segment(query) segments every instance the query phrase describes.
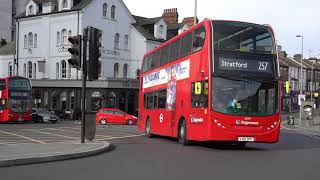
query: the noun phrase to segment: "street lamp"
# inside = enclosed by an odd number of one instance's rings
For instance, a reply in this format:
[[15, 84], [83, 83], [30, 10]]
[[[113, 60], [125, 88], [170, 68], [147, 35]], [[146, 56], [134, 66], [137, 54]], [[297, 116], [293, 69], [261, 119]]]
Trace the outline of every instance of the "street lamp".
[[300, 67], [301, 65], [300, 69], [301, 67], [300, 72], [300, 94], [299, 96], [300, 100], [299, 98], [300, 104], [300, 124], [301, 126], [302, 118], [302, 103], [301, 99], [302, 95], [302, 68], [303, 52], [303, 35], [296, 35], [297, 38], [301, 38], [301, 56]]
[[197, 0], [195, 0], [194, 4], [195, 2], [194, 7], [194, 25], [198, 24], [197, 23]]

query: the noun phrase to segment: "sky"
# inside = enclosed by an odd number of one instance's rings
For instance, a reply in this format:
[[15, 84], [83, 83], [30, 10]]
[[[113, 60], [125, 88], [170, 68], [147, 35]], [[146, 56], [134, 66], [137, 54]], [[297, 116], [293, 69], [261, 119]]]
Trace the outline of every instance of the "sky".
[[[267, 24], [271, 25], [275, 32], [276, 39], [278, 43], [287, 53], [291, 57], [295, 54], [301, 54], [302, 48], [302, 38], [297, 38], [296, 35], [303, 35], [303, 53], [305, 58], [312, 57], [320, 58], [320, 0], [236, 0], [197, 0], [197, 16], [200, 21], [206, 18], [224, 20], [236, 20], [261, 24]], [[195, 0], [123, 0], [132, 14], [135, 15], [147, 17], [157, 17], [162, 15], [164, 9], [173, 8], [177, 8], [179, 15], [179, 22], [181, 22], [184, 17], [189, 17], [194, 16], [194, 10]]]

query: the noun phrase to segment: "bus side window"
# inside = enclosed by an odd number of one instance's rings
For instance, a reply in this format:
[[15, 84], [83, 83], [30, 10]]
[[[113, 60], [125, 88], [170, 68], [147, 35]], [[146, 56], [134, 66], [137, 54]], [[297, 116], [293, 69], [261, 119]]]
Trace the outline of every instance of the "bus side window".
[[173, 61], [179, 58], [180, 44], [180, 39], [179, 39], [175, 41], [171, 44], [170, 49], [170, 61]]
[[152, 93], [147, 93], [147, 108], [145, 109], [153, 109], [154, 101], [153, 93], [151, 92]]
[[181, 38], [180, 56], [180, 58], [181, 58], [190, 54], [191, 53], [192, 43], [192, 32], [191, 32], [187, 34]]
[[169, 50], [170, 46], [169, 45], [167, 46], [162, 49], [161, 48], [161, 52], [160, 55], [161, 53], [160, 58], [160, 65], [164, 65], [164, 64], [168, 63], [169, 54]]
[[201, 108], [208, 107], [208, 82], [207, 80], [205, 81], [193, 82], [191, 88], [192, 88], [191, 93], [192, 93], [191, 102], [191, 106], [194, 108]]
[[150, 55], [150, 59], [151, 63], [150, 69], [156, 68], [157, 67], [157, 63], [156, 59], [154, 55], [154, 53]]
[[6, 84], [5, 80], [0, 80], [0, 90], [4, 90], [6, 88]]
[[204, 44], [205, 39], [206, 35], [205, 29], [203, 26], [199, 28], [194, 31], [193, 46], [192, 52], [195, 52], [201, 50]]
[[158, 107], [159, 109], [163, 109], [166, 108], [166, 101], [167, 97], [166, 99], [167, 94], [167, 90], [165, 89], [161, 90], [160, 89], [158, 96]]
[[0, 110], [2, 110], [6, 109], [6, 99], [0, 99]]

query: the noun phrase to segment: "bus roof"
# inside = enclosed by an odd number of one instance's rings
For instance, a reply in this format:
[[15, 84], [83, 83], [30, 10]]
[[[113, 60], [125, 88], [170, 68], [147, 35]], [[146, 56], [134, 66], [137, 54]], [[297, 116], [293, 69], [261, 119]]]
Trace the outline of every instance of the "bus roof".
[[274, 34], [274, 32], [271, 26], [269, 25], [263, 25], [255, 23], [247, 22], [243, 21], [229, 20], [212, 20], [208, 18], [207, 18], [202, 21], [194, 26], [178, 35], [177, 35], [163, 43], [151, 50], [146, 53], [143, 57], [144, 58], [149, 55], [160, 49], [161, 49], [171, 43], [180, 38], [186, 34], [190, 32], [191, 32], [204, 24], [205, 24], [212, 21], [216, 21], [233, 22], [248, 23], [250, 24], [264, 26], [269, 27], [271, 29], [273, 36]]

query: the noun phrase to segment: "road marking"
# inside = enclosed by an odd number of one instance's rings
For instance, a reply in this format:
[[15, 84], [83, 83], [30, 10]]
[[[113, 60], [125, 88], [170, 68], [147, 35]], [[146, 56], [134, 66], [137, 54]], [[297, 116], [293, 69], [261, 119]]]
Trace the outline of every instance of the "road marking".
[[138, 135], [131, 135], [125, 136], [113, 137], [101, 139], [95, 139], [98, 141], [108, 140], [115, 139], [121, 139], [135, 137], [143, 136], [145, 134], [140, 134]]
[[[59, 129], [51, 128], [47, 128], [45, 129], [51, 130], [55, 130], [65, 132], [78, 133], [82, 133], [79, 131], [74, 131]], [[94, 136], [98, 136], [104, 138], [108, 138], [113, 136], [97, 135], [99, 134], [97, 134]]]
[[31, 138], [17, 134], [4, 131], [0, 130], [0, 132], [4, 134], [8, 134], [14, 136], [23, 138], [31, 141], [34, 142], [42, 144], [46, 144], [46, 142], [45, 142]]
[[285, 127], [280, 127], [283, 129], [288, 130], [295, 131], [301, 134], [305, 135], [310, 136], [310, 135], [319, 137], [319, 135], [314, 133], [309, 132], [301, 130], [287, 128]]
[[36, 132], [49, 135], [61, 137], [72, 139], [77, 140], [80, 138], [69, 137], [71, 136], [66, 136], [58, 134], [55, 134], [46, 132], [38, 131], [30, 130], [28, 131]]

